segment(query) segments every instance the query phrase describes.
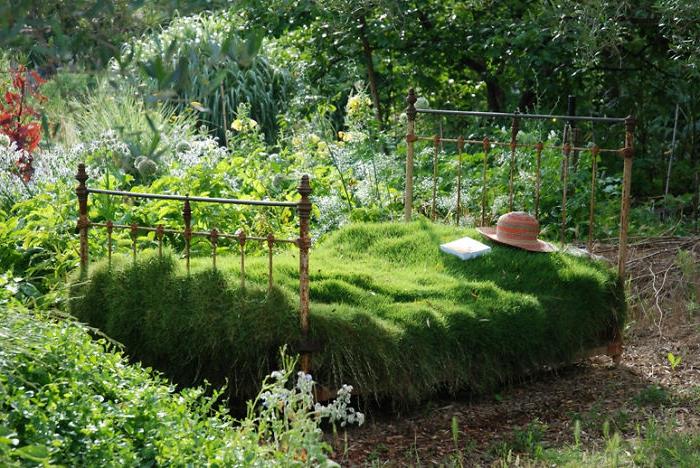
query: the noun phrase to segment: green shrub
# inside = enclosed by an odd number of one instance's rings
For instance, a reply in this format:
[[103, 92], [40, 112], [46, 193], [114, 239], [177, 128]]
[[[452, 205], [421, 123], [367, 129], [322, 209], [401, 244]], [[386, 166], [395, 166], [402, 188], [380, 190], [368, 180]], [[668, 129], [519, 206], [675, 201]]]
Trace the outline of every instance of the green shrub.
[[286, 105], [289, 79], [286, 72], [271, 65], [261, 52], [262, 36], [257, 31], [241, 32], [235, 15], [223, 12], [214, 15], [209, 13], [173, 19], [168, 26], [159, 32], [126, 45], [121, 57], [130, 57], [129, 65], [123, 71], [130, 75], [136, 83], [145, 81], [153, 89], [153, 98], [170, 100], [180, 111], [193, 106], [200, 111], [200, 121], [215, 131], [218, 137], [225, 142], [225, 132], [233, 121], [239, 105], [245, 103], [251, 106], [251, 117], [261, 125], [269, 139], [277, 132], [277, 115], [284, 111]]
[[[102, 82], [84, 98], [69, 100], [69, 106], [73, 107], [72, 120], [83, 141], [90, 143], [94, 147], [109, 148], [109, 159], [92, 158], [99, 167], [111, 166], [142, 181], [151, 180], [156, 173], [162, 173], [165, 168], [160, 163], [161, 156], [178, 153], [178, 145], [193, 139], [195, 119], [192, 111], [176, 114], [173, 107], [163, 104], [155, 104], [147, 107], [137, 93], [136, 89], [123, 84], [114, 90], [107, 82]], [[142, 161], [150, 161], [153, 169], [147, 171]]]
[[667, 390], [659, 385], [649, 385], [640, 391], [633, 399], [638, 406], [664, 406], [670, 402], [671, 398]]
[[217, 401], [222, 392], [214, 390], [212, 396], [205, 396], [204, 388], [193, 388], [178, 392], [162, 377], [147, 369], [127, 363], [123, 356], [106, 339], [92, 340], [88, 329], [78, 323], [53, 316], [0, 305], [0, 465], [125, 466], [177, 465], [182, 466], [268, 466], [273, 463], [287, 466], [331, 464], [328, 458], [329, 447], [322, 441], [321, 420], [328, 419], [335, 424], [362, 423], [363, 415], [348, 407], [351, 388], [344, 387], [337, 400], [326, 406], [314, 405], [312, 395], [314, 383], [308, 375], [301, 373], [297, 379], [292, 379], [295, 362], [282, 354], [283, 370], [274, 373], [264, 381], [259, 398], [248, 403], [247, 417], [239, 421], [232, 419]]
[[[465, 263], [438, 250], [439, 242], [465, 235], [478, 236], [474, 231], [421, 223], [352, 225], [330, 236], [311, 252], [311, 335], [324, 346], [313, 358], [314, 373], [323, 383], [336, 386], [349, 381], [364, 394], [405, 402], [420, 400], [443, 388], [480, 391], [514, 379], [540, 365], [567, 362], [579, 351], [604, 343], [623, 324], [625, 310], [623, 290], [615, 274], [604, 265], [561, 254], [536, 254], [496, 245], [491, 254]], [[241, 291], [237, 256], [217, 258], [218, 271], [211, 271], [209, 259], [195, 260], [190, 277], [171, 259], [147, 259], [134, 265], [126, 259], [109, 270], [104, 262], [93, 266], [89, 282], [73, 284], [71, 313], [125, 344], [131, 357], [158, 368], [185, 384], [205, 377], [216, 383], [228, 376], [233, 392], [240, 398], [250, 394], [245, 382], [256, 381], [268, 371], [274, 351], [282, 343], [295, 343], [298, 338], [298, 260], [292, 250], [275, 258], [274, 280], [277, 286], [268, 296], [265, 292], [267, 264], [265, 258], [248, 258], [246, 263], [247, 287]]]

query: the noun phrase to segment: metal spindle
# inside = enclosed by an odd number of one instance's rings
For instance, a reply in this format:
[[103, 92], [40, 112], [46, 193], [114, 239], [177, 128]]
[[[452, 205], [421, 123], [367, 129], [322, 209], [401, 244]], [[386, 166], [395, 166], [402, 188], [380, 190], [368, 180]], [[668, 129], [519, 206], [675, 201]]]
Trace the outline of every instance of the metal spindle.
[[456, 210], [455, 221], [458, 225], [461, 217], [461, 202], [462, 180], [462, 160], [463, 156], [464, 140], [463, 136], [459, 136], [457, 143], [458, 161], [458, 167], [457, 194]]
[[113, 238], [112, 240], [113, 228], [113, 222], [109, 219], [106, 224], [107, 233], [108, 253], [108, 265], [110, 269], [112, 265]]
[[159, 224], [156, 229], [156, 237], [158, 241], [158, 252], [159, 258], [162, 258], [162, 252], [164, 233], [165, 235], [164, 226], [161, 224]]
[[411, 219], [413, 196], [413, 180], [414, 158], [414, 144], [416, 140], [415, 129], [415, 121], [417, 113], [415, 106], [417, 99], [414, 88], [411, 88], [406, 99], [407, 106], [406, 110], [407, 120], [407, 127], [406, 140], [407, 144], [406, 157], [406, 174], [404, 200], [404, 221], [408, 223]]
[[437, 134], [434, 138], [433, 170], [432, 183], [432, 198], [431, 219], [434, 221], [436, 218], [436, 198], [437, 186], [438, 156], [440, 144], [440, 138]]
[[562, 184], [563, 182], [562, 193], [562, 213], [561, 226], [560, 241], [563, 246], [565, 241], [567, 206], [568, 176], [569, 166], [569, 157], [571, 150], [571, 146], [568, 142], [564, 144], [563, 154], [564, 152], [563, 169], [563, 177]]
[[268, 292], [272, 290], [273, 284], [273, 250], [275, 239], [273, 234], [269, 233], [267, 237], [268, 253]]
[[138, 230], [138, 226], [135, 222], [130, 225], [130, 234], [132, 241], [132, 258], [133, 262], [136, 262], [137, 242]]
[[482, 181], [481, 213], [481, 227], [486, 226], [486, 212], [487, 174], [488, 154], [491, 146], [489, 140], [486, 136], [482, 142], [484, 154], [483, 158]]
[[596, 197], [597, 162], [599, 151], [598, 145], [594, 145], [591, 150], [592, 165], [591, 174], [591, 193], [589, 211], [589, 222], [588, 245], [588, 251], [592, 252], [593, 241], [594, 237], [594, 229]]
[[544, 146], [541, 141], [536, 144], [536, 175], [535, 198], [535, 218], [539, 220], [540, 190], [541, 192], [541, 156]]
[[517, 134], [519, 130], [519, 122], [517, 118], [512, 118], [511, 135], [510, 147], [511, 151], [510, 164], [509, 185], [509, 211], [513, 211], [514, 189], [514, 177], [516, 162]]
[[211, 243], [212, 251], [212, 266], [215, 271], [217, 267], [216, 265], [218, 237], [218, 233], [217, 229], [213, 228], [210, 232], [209, 237]]
[[245, 252], [246, 234], [244, 230], [240, 229], [238, 233], [238, 240], [240, 248], [240, 282], [241, 289], [245, 289]]
[[183, 210], [184, 230], [183, 234], [185, 242], [185, 251], [186, 269], [188, 276], [190, 273], [190, 254], [192, 233], [191, 224], [192, 213], [189, 198], [189, 194], [187, 194], [184, 204]]

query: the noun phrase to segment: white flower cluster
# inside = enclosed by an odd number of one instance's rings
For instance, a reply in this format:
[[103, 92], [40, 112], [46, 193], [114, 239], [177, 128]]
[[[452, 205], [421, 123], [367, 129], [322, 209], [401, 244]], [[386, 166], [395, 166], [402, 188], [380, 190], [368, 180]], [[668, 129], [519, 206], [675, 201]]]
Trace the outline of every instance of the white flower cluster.
[[[216, 15], [195, 15], [176, 18], [164, 29], [155, 35], [146, 35], [140, 40], [123, 46], [123, 56], [134, 54], [135, 59], [132, 63], [137, 63], [140, 59], [157, 56], [167, 56], [172, 57], [172, 66], [176, 65], [177, 58], [181, 55], [181, 49], [185, 47], [191, 48], [195, 47], [202, 50], [207, 50], [219, 60], [224, 59], [226, 55], [218, 55], [211, 44], [222, 44], [231, 27], [236, 21], [229, 12], [224, 11]], [[117, 72], [120, 66], [113, 60], [110, 67]]]
[[197, 166], [202, 166], [208, 168], [213, 168], [221, 161], [228, 157], [228, 150], [220, 146], [216, 138], [200, 134], [188, 137], [185, 135], [172, 134], [174, 135], [167, 135], [164, 139], [164, 144], [168, 147], [174, 148], [174, 150], [166, 152], [161, 158], [161, 162], [168, 168], [170, 174], [179, 177], [183, 176], [190, 168]]
[[[25, 183], [21, 180], [16, 171], [16, 163], [23, 154], [12, 142], [9, 146], [0, 146], [0, 192], [7, 201], [14, 202], [31, 197], [40, 188], [60, 184], [69, 185], [73, 184], [78, 162], [82, 160], [87, 150], [87, 145], [81, 144], [68, 148], [59, 146], [46, 150], [39, 150], [32, 154], [33, 160], [32, 165], [34, 172], [30, 180]], [[88, 174], [92, 177], [99, 176], [95, 169], [91, 168]]]
[[292, 389], [286, 388], [287, 376], [283, 371], [273, 371], [268, 378], [273, 382], [260, 395], [260, 399], [264, 408], [268, 410], [268, 418], [272, 419], [283, 418], [298, 418], [300, 413], [311, 417], [318, 422], [326, 418], [332, 423], [340, 423], [341, 427], [351, 424], [363, 425], [365, 418], [364, 414], [350, 407], [351, 395], [353, 388], [348, 385], [343, 385], [338, 391], [336, 399], [327, 405], [319, 403], [314, 403], [314, 390], [315, 382], [310, 374], [301, 371], [297, 373], [296, 383]]
[[333, 402], [326, 406], [316, 403], [315, 410], [324, 418], [328, 418], [331, 423], [340, 422], [341, 427], [344, 427], [348, 424], [354, 424], [363, 425], [365, 417], [363, 413], [357, 411], [353, 408], [349, 406], [353, 387], [349, 385], [344, 385], [338, 390], [336, 399]]

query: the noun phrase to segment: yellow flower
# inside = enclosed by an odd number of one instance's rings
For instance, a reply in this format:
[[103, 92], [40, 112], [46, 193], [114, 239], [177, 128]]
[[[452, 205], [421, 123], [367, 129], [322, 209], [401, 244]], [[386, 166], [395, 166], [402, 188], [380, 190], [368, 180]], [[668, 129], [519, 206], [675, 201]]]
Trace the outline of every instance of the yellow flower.
[[357, 112], [362, 104], [360, 97], [356, 95], [354, 95], [348, 99], [347, 107], [349, 113], [353, 113]]
[[241, 131], [243, 128], [243, 123], [241, 120], [237, 119], [236, 119], [232, 122], [231, 127], [231, 128], [237, 131]]
[[318, 152], [319, 154], [323, 156], [327, 156], [329, 153], [329, 148], [326, 142], [324, 141], [320, 141], [317, 146]]

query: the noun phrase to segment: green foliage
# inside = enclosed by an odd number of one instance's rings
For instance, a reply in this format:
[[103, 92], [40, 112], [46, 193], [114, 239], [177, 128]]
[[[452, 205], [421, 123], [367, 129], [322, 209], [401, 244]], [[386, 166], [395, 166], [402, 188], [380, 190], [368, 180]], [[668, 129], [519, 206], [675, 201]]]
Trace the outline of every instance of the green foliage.
[[496, 444], [492, 449], [497, 456], [506, 459], [513, 456], [513, 454], [524, 454], [535, 459], [542, 458], [544, 449], [542, 445], [543, 438], [547, 429], [547, 425], [536, 419], [523, 428], [517, 428], [508, 436], [507, 440]]
[[68, 187], [57, 185], [52, 190], [18, 202], [6, 211], [0, 210], [3, 220], [0, 226], [0, 263], [5, 271], [13, 273], [30, 287], [45, 293], [54, 285], [65, 280], [68, 273], [77, 263], [76, 240], [74, 236], [75, 225], [72, 210], [73, 193]]
[[680, 365], [682, 361], [682, 357], [669, 352], [667, 355], [667, 359], [671, 367], [671, 370], [674, 371]]
[[140, 0], [75, 0], [59, 2], [45, 2], [41, 0], [17, 0], [0, 4], [0, 46], [20, 51], [28, 57], [31, 62], [50, 71], [56, 68], [79, 65], [98, 69], [106, 65], [112, 57], [119, 56], [120, 45], [131, 37], [170, 20], [175, 13], [185, 14], [205, 8], [213, 9], [227, 4], [226, 0], [170, 0], [155, 2], [144, 2]]
[[[72, 119], [82, 141], [89, 142], [101, 142], [103, 146], [112, 142], [111, 161], [95, 161], [102, 166], [107, 162], [116, 169], [132, 175], [141, 181], [152, 180], [155, 173], [163, 173], [165, 168], [159, 163], [162, 155], [177, 153], [177, 144], [192, 139], [196, 119], [192, 112], [176, 113], [171, 107], [161, 104], [147, 108], [135, 89], [125, 86], [118, 86], [115, 90], [104, 81], [83, 99], [69, 101], [68, 105], [73, 108]], [[145, 171], [144, 161], [151, 163], [154, 168], [150, 171]]]
[[286, 105], [289, 79], [284, 71], [270, 64], [265, 56], [260, 54], [263, 37], [257, 30], [241, 31], [234, 14], [222, 13], [216, 15], [204, 14], [174, 19], [166, 28], [157, 33], [126, 44], [123, 54], [129, 58], [118, 65], [137, 83], [147, 82], [152, 92], [151, 99], [169, 101], [180, 112], [192, 107], [199, 111], [200, 122], [213, 130], [222, 142], [226, 142], [226, 131], [234, 120], [239, 105], [244, 103], [250, 106], [252, 118], [260, 124], [269, 140], [277, 131], [277, 115], [284, 111]]
[[[700, 433], [681, 431], [672, 423], [661, 427], [651, 418], [645, 425], [638, 426], [636, 436], [624, 439], [619, 431], [607, 435], [601, 447], [584, 448], [577, 444], [562, 448], [549, 448], [541, 450], [536, 458], [522, 457], [517, 460], [520, 466], [559, 466], [563, 467], [638, 466], [650, 467], [663, 466], [694, 467], [700, 463]], [[513, 454], [505, 454], [498, 462], [498, 466], [511, 466], [515, 461]]]
[[[332, 385], [350, 381], [361, 393], [403, 402], [422, 400], [441, 388], [483, 390], [513, 379], [535, 366], [566, 361], [579, 351], [604, 342], [623, 323], [625, 307], [621, 284], [605, 266], [562, 254], [539, 255], [495, 245], [492, 254], [466, 263], [438, 251], [438, 243], [465, 235], [479, 236], [473, 231], [424, 223], [352, 225], [330, 236], [311, 252], [311, 335], [322, 344], [322, 351], [314, 356], [314, 372], [320, 381]], [[233, 391], [240, 396], [253, 389], [245, 387], [268, 371], [275, 348], [285, 342], [293, 344], [298, 337], [297, 307], [298, 261], [290, 251], [275, 257], [274, 281], [278, 288], [266, 295], [266, 258], [246, 259], [246, 289], [241, 291], [237, 256], [217, 258], [218, 271], [211, 271], [208, 258], [196, 261], [189, 277], [171, 260], [123, 261], [109, 270], [104, 262], [94, 266], [88, 283], [74, 283], [70, 311], [126, 345], [132, 357], [163, 370], [186, 385], [198, 377], [218, 383], [228, 376]]]
[[639, 392], [639, 393], [634, 399], [635, 403], [640, 406], [662, 406], [670, 402], [670, 395], [666, 389], [658, 385], [649, 385]]
[[282, 354], [282, 369], [264, 380], [259, 396], [249, 403], [246, 417], [239, 421], [232, 419], [219, 401], [222, 391], [202, 388], [192, 388], [177, 392], [161, 375], [137, 365], [129, 364], [115, 346], [103, 338], [96, 341], [90, 338], [91, 331], [81, 324], [46, 313], [32, 313], [22, 308], [0, 305], [0, 464], [4, 466], [25, 466], [29, 464], [76, 466], [206, 465], [210, 464], [260, 466], [273, 464], [301, 466], [334, 465], [328, 458], [329, 447], [323, 442], [319, 424], [325, 419], [343, 424], [363, 421], [363, 416], [348, 407], [350, 388], [345, 387], [337, 400], [326, 406], [312, 404], [313, 379], [303, 373], [296, 379], [292, 378], [295, 361]]
[[[559, 239], [562, 214], [562, 200], [563, 184], [561, 176], [562, 165], [561, 143], [550, 134], [548, 139], [543, 139], [547, 147], [542, 151], [540, 172], [541, 182], [539, 217], [543, 236], [553, 239]], [[591, 194], [591, 178], [592, 156], [590, 151], [581, 151], [576, 163], [569, 168], [567, 199], [567, 228], [566, 237], [568, 241], [586, 239], [589, 231], [589, 206]], [[491, 224], [503, 213], [508, 212], [509, 180], [511, 160], [510, 149], [495, 147], [489, 152], [486, 169], [486, 221]], [[483, 166], [484, 152], [475, 150], [475, 145], [469, 145], [462, 155], [462, 183], [460, 223], [470, 225], [479, 225], [481, 213]], [[599, 166], [596, 176], [596, 213], [594, 234], [595, 238], [607, 238], [616, 236], [619, 228], [619, 207], [621, 179], [610, 174]], [[440, 151], [438, 157], [437, 200], [437, 217], [454, 222], [457, 212], [457, 196], [459, 164], [459, 156], [453, 143], [448, 143]], [[534, 212], [535, 208], [536, 161], [534, 150], [525, 149], [516, 151], [513, 187], [514, 197], [513, 209]], [[431, 210], [433, 165], [433, 144], [421, 144], [416, 147], [414, 206], [415, 210], [429, 215]], [[520, 143], [535, 145], [545, 133], [541, 130], [533, 129], [519, 133]], [[500, 141], [506, 141], [509, 137], [504, 129], [493, 129], [492, 137]], [[633, 217], [631, 230], [644, 229], [644, 224]], [[429, 123], [424, 121], [423, 135], [429, 127]]]

